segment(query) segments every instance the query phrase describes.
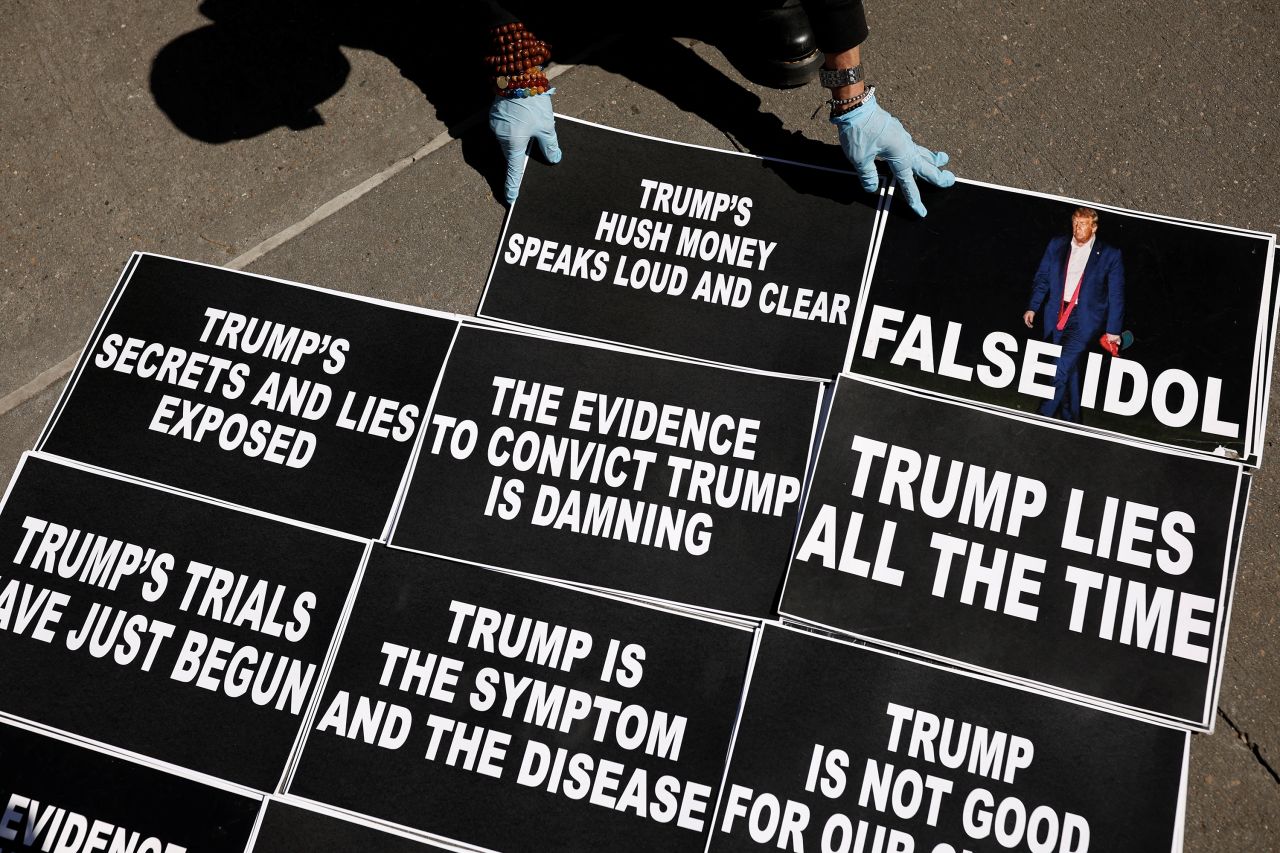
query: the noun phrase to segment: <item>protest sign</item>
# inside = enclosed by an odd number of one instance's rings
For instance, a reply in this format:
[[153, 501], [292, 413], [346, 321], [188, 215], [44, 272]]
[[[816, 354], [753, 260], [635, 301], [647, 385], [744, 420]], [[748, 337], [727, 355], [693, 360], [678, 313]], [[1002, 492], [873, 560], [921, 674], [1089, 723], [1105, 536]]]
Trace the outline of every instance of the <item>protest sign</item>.
[[454, 319], [416, 309], [174, 259], [141, 254], [132, 260], [38, 444], [38, 449], [256, 509], [370, 537], [381, 535], [456, 324]]
[[391, 544], [505, 568], [702, 607], [760, 617], [771, 616], [787, 559], [813, 434], [821, 385], [815, 381], [762, 374], [464, 324], [452, 350], [418, 451], [404, 503], [392, 530]]
[[[963, 181], [929, 199], [929, 217], [887, 216], [867, 289], [859, 305], [856, 338], [850, 350], [847, 370], [981, 402], [1078, 422], [1135, 437], [1208, 453], [1226, 453], [1257, 465], [1266, 399], [1257, 377], [1270, 374], [1274, 235], [1219, 227], [1093, 205], [1095, 231], [1080, 233], [1090, 245], [1078, 258], [1088, 264], [1070, 264], [1074, 214], [1084, 203], [1046, 195]], [[1117, 354], [1111, 355], [1100, 340], [1105, 333], [1117, 335]]]
[[1152, 716], [1207, 730], [1212, 723], [1236, 552], [1236, 528], [1247, 487], [1240, 464], [1081, 433], [1070, 428], [842, 376], [836, 385], [781, 602], [782, 614], [877, 641]]
[[505, 851], [702, 851], [720, 781], [755, 633], [747, 629], [383, 546], [375, 546], [325, 690], [286, 793], [482, 847]]
[[379, 853], [426, 853], [446, 849], [419, 839], [327, 813], [312, 806], [303, 806], [271, 797], [266, 806], [264, 816], [249, 853], [294, 853], [301, 850], [310, 853], [350, 853], [354, 851], [375, 851]]
[[321, 678], [321, 670], [367, 544], [363, 541], [262, 517], [29, 454], [23, 460], [0, 509], [0, 679], [16, 688], [0, 692], [1, 711], [135, 753], [262, 790], [276, 789]]
[[0, 721], [0, 850], [48, 853], [94, 853], [98, 851], [128, 851], [132, 853], [243, 853], [261, 805], [261, 798], [165, 772]]
[[865, 193], [854, 174], [660, 140], [558, 116], [557, 127], [563, 149], [575, 152], [551, 169], [531, 159], [518, 197], [509, 214], [478, 315], [716, 362], [827, 379], [840, 370], [875, 223], [877, 195]]
[[822, 851], [828, 853], [952, 853], [1005, 850], [1023, 853], [1087, 853], [1091, 851], [1180, 851], [1188, 733], [1123, 718], [892, 654], [765, 624], [714, 828], [710, 851]]
[[1262, 358], [1257, 359], [1254, 395], [1260, 402], [1254, 408], [1255, 418], [1253, 433], [1256, 437], [1257, 451], [1256, 460], [1248, 460], [1260, 466], [1266, 443], [1263, 436], [1267, 420], [1271, 386], [1272, 367], [1277, 337], [1277, 327], [1280, 323], [1280, 246], [1273, 254], [1272, 267], [1274, 279], [1268, 294], [1269, 300], [1266, 306], [1267, 329], [1262, 342]]

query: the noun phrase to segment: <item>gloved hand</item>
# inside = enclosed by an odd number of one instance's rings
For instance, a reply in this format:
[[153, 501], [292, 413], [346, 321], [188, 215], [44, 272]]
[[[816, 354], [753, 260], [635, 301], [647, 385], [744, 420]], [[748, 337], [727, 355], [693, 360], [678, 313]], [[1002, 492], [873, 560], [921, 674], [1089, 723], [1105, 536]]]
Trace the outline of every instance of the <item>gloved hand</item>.
[[878, 176], [874, 161], [878, 155], [888, 163], [910, 208], [922, 217], [927, 214], [915, 183], [915, 175], [940, 187], [949, 187], [955, 183], [955, 174], [940, 168], [950, 160], [942, 150], [936, 153], [915, 144], [898, 119], [879, 107], [873, 93], [861, 106], [832, 118], [831, 122], [837, 126], [842, 149], [862, 180], [863, 189], [873, 193], [878, 187]]
[[552, 88], [543, 94], [522, 98], [496, 98], [489, 112], [489, 124], [503, 151], [507, 164], [505, 184], [505, 199], [509, 206], [516, 199], [525, 168], [525, 160], [531, 139], [536, 139], [543, 154], [550, 163], [558, 163], [562, 157], [554, 127], [554, 116], [551, 101]]

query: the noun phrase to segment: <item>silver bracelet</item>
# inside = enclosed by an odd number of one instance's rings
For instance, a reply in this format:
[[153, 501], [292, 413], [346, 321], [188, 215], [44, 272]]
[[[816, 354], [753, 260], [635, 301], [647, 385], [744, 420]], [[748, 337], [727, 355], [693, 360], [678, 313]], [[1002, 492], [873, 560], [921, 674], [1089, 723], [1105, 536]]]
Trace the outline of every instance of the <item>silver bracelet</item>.
[[863, 72], [863, 67], [861, 63], [850, 68], [836, 69], [828, 69], [823, 67], [819, 69], [819, 79], [822, 86], [828, 88], [835, 88], [848, 85], [852, 85], [864, 79]]
[[848, 107], [839, 114], [843, 114], [857, 109], [863, 105], [866, 101], [874, 95], [876, 86], [868, 85], [861, 94], [850, 98], [831, 98], [825, 102], [831, 107], [832, 117], [835, 117], [837, 109], [841, 107]]

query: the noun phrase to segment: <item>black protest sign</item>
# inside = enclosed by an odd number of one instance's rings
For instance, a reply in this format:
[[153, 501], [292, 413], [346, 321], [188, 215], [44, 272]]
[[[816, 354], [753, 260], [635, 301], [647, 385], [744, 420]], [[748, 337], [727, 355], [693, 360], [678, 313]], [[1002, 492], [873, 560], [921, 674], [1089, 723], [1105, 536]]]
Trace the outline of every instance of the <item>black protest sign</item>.
[[740, 628], [405, 551], [375, 545], [330, 677], [287, 793], [490, 849], [509, 851], [702, 851], [737, 711], [754, 634]]
[[376, 851], [380, 853], [430, 853], [444, 848], [315, 810], [272, 799], [268, 803], [250, 853], [294, 853], [301, 850], [310, 853], [350, 853], [354, 851]]
[[820, 385], [816, 381], [767, 375], [464, 325], [450, 355], [391, 541], [395, 545], [677, 602], [760, 617], [771, 615], [786, 564], [816, 417]]
[[198, 782], [78, 746], [0, 722], [0, 846], [7, 853], [30, 850], [45, 853], [93, 853], [97, 851], [129, 851], [133, 853], [243, 853], [262, 803], [260, 799]]
[[557, 128], [565, 158], [552, 168], [531, 158], [517, 202], [512, 207], [478, 313], [482, 316], [751, 368], [826, 378], [838, 372], [845, 356], [873, 230], [877, 197], [863, 192], [854, 174], [673, 143], [558, 117]]
[[765, 625], [715, 822], [711, 851], [842, 851], [846, 853], [952, 853], [1011, 850], [1026, 853], [1085, 853], [1089, 851], [1169, 851], [1181, 849], [1180, 799], [1189, 734], [1127, 719], [882, 652]]
[[144, 255], [134, 263], [88, 347], [40, 444], [42, 450], [260, 510], [370, 537], [381, 535], [457, 321], [411, 309], [198, 264]]
[[21, 465], [0, 512], [0, 679], [22, 688], [0, 692], [0, 710], [133, 752], [262, 790], [275, 790], [299, 732], [366, 546], [363, 542], [261, 517], [28, 455]]
[[1239, 464], [1120, 442], [1063, 427], [841, 377], [827, 421], [782, 598], [782, 613], [845, 632], [1201, 728], [1210, 726], [1229, 602], [1238, 504], [1246, 489]]
[[[1082, 423], [1141, 438], [1207, 452], [1223, 447], [1249, 459], [1260, 449], [1254, 413], [1266, 405], [1254, 382], [1260, 365], [1271, 364], [1266, 342], [1273, 236], [1185, 222], [1099, 207], [1090, 247], [1072, 265], [1073, 215], [1079, 202], [962, 181], [928, 198], [929, 217], [888, 216], [860, 316], [848, 370], [954, 396]], [[1112, 356], [1099, 340], [1106, 332], [1121, 335], [1119, 354]]]

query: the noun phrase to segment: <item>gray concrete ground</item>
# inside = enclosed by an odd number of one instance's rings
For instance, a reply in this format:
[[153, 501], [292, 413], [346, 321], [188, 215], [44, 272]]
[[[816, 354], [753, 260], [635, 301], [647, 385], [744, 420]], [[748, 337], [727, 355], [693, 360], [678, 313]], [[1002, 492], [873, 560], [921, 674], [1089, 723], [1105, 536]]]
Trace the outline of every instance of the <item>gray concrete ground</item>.
[[[0, 38], [0, 352], [0, 482], [6, 481], [23, 449], [30, 448], [56, 397], [68, 358], [82, 346], [129, 251], [137, 249], [224, 264], [301, 221], [327, 202], [412, 155], [452, 126], [460, 139], [437, 147], [368, 193], [253, 261], [251, 271], [468, 314], [476, 305], [504, 215], [488, 184], [496, 161], [483, 127], [462, 121], [483, 102], [451, 102], [441, 93], [467, 69], [414, 65], [411, 33], [389, 42], [345, 19], [325, 50], [297, 44], [297, 67], [328, 70], [317, 112], [289, 116], [288, 123], [219, 143], [194, 138], [190, 128], [218, 119], [249, 82], [242, 67], [215, 92], [190, 90], [197, 114], [171, 118], [158, 104], [173, 94], [151, 78], [156, 57], [173, 58], [227, 6], [137, 0], [87, 4], [41, 0], [9, 0]], [[960, 176], [1273, 233], [1280, 229], [1279, 18], [1270, 2], [1075, 3], [867, 0], [873, 31], [864, 56], [884, 101], [925, 144], [948, 150]], [[1280, 576], [1280, 454], [1272, 449], [1280, 430], [1275, 404], [1268, 420], [1268, 461], [1254, 482], [1215, 735], [1194, 737], [1187, 809], [1187, 851], [1280, 851]], [[817, 88], [775, 92], [744, 83], [714, 48], [699, 42], [639, 44], [622, 40], [586, 57], [558, 78], [557, 111], [622, 128], [722, 148], [778, 155], [804, 138], [829, 143], [834, 137], [822, 117], [809, 118], [822, 95]]]

